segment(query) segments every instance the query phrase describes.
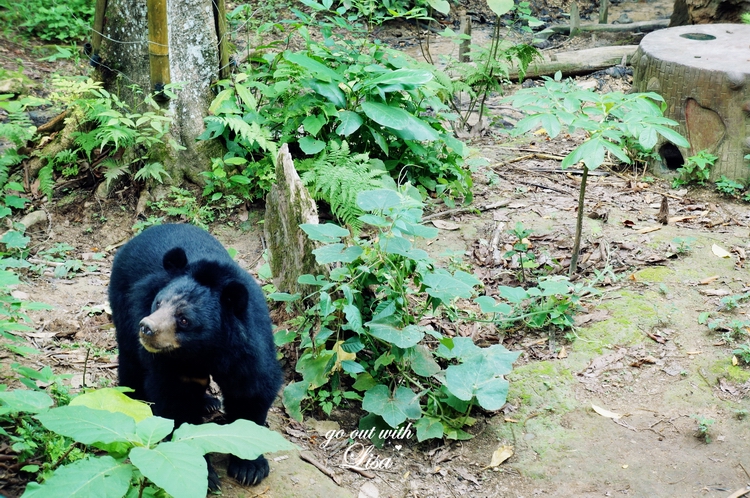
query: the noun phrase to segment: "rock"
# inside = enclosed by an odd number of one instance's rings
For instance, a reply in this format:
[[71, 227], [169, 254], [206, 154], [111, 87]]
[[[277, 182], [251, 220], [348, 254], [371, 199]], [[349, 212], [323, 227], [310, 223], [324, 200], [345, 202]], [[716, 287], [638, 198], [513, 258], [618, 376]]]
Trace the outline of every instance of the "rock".
[[0, 80], [0, 94], [21, 94], [25, 89], [24, 83], [22, 78], [10, 78], [8, 79]]

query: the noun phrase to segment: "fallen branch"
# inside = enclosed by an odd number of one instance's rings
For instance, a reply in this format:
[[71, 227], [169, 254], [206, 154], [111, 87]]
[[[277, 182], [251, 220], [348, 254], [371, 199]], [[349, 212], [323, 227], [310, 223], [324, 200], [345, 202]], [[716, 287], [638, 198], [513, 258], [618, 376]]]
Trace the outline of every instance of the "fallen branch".
[[[660, 19], [662, 20], [644, 21], [622, 24], [601, 24], [597, 23], [591, 24], [583, 24], [578, 26], [579, 32], [638, 32], [643, 33], [665, 28], [669, 26], [669, 19]], [[571, 25], [560, 25], [558, 26], [552, 26], [535, 34], [537, 38], [544, 38], [548, 37], [552, 34], [561, 34], [568, 35], [571, 29]]]
[[309, 463], [315, 467], [324, 474], [333, 480], [337, 485], [341, 486], [340, 480], [335, 474], [332, 470], [327, 467], [311, 456], [307, 455], [306, 453], [300, 452], [300, 458], [304, 461]]
[[[544, 54], [543, 60], [535, 60], [528, 67], [525, 73], [525, 78], [534, 78], [544, 76], [552, 76], [559, 70], [564, 76], [586, 74], [611, 67], [622, 63], [623, 59], [629, 60], [637, 49], [638, 45], [624, 45], [620, 46], [599, 47], [569, 52], [561, 52], [554, 54]], [[509, 73], [509, 80], [519, 80], [518, 68], [512, 68]]]
[[428, 215], [423, 217], [421, 221], [428, 221], [434, 219], [460, 214], [478, 212], [476, 211], [482, 212], [507, 206], [511, 202], [506, 200], [479, 206], [474, 206], [451, 209]]

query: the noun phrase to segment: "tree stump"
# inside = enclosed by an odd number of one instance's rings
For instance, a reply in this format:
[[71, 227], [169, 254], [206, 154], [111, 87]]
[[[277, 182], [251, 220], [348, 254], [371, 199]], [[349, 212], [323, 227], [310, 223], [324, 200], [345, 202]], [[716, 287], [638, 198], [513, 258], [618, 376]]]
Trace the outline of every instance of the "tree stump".
[[264, 232], [269, 252], [270, 266], [276, 288], [282, 292], [295, 293], [299, 292], [304, 297], [318, 290], [312, 286], [299, 284], [297, 280], [300, 275], [307, 274], [317, 275], [327, 273], [325, 268], [318, 265], [312, 252], [317, 247], [298, 226], [303, 223], [318, 224], [317, 206], [299, 177], [288, 149], [288, 144], [283, 144], [278, 154], [276, 168], [276, 182], [266, 197], [266, 211], [264, 225]]
[[655, 174], [668, 177], [676, 175], [675, 170], [683, 165], [686, 158], [705, 150], [719, 157], [711, 170], [711, 181], [718, 179], [723, 175], [733, 180], [746, 181], [750, 176], [750, 163], [743, 158], [750, 150], [750, 86], [747, 81], [750, 70], [750, 25], [730, 24], [677, 26], [645, 35], [632, 61], [634, 72], [633, 90], [637, 92], [653, 91], [665, 98], [667, 106], [665, 116], [679, 122], [678, 131], [690, 141], [690, 149], [680, 148], [661, 138], [656, 147], [659, 156], [652, 165]]

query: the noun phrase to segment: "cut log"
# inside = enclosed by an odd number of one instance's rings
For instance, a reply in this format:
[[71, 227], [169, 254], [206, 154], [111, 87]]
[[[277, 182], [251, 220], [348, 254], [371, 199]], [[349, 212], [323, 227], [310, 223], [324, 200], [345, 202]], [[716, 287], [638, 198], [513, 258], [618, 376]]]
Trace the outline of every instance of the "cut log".
[[662, 95], [667, 105], [665, 116], [679, 122], [678, 131], [690, 141], [690, 148], [679, 148], [661, 138], [656, 149], [660, 156], [651, 164], [655, 175], [673, 177], [686, 158], [704, 150], [719, 157], [711, 170], [711, 180], [715, 181], [723, 175], [733, 180], [745, 182], [750, 176], [750, 170], [744, 156], [750, 152], [750, 98], [748, 44], [750, 37], [750, 25], [730, 24], [715, 24], [673, 27], [649, 34], [643, 39], [633, 59], [634, 73], [633, 91], [652, 91]]
[[[645, 33], [668, 27], [670, 21], [664, 18], [663, 20], [645, 21], [636, 22], [624, 24], [581, 24], [578, 28], [579, 32], [622, 32]], [[535, 33], [535, 38], [545, 39], [555, 33], [560, 34], [569, 35], [571, 30], [571, 25], [558, 25], [549, 27], [539, 32]]]
[[[623, 46], [600, 47], [570, 52], [562, 52], [555, 54], [543, 54], [544, 60], [532, 62], [527, 69], [525, 77], [530, 78], [545, 76], [552, 76], [559, 70], [564, 76], [584, 74], [610, 67], [621, 63], [624, 57], [629, 60], [635, 53], [638, 47], [637, 45], [621, 45]], [[511, 81], [518, 80], [518, 71], [514, 67], [509, 74]]]
[[276, 174], [276, 182], [267, 196], [264, 230], [269, 252], [270, 266], [276, 288], [280, 291], [293, 294], [299, 292], [304, 297], [315, 291], [315, 287], [298, 284], [299, 275], [309, 274], [317, 275], [326, 273], [326, 269], [318, 265], [312, 252], [316, 246], [298, 226], [304, 223], [318, 224], [318, 214], [316, 204], [303, 184], [294, 166], [287, 144], [283, 144], [277, 157]]

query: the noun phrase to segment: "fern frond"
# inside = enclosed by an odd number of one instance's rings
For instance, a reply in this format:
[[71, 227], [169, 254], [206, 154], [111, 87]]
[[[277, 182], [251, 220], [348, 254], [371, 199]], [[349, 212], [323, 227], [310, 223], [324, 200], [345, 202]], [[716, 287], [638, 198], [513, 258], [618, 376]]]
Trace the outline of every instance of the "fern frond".
[[112, 158], [108, 158], [101, 162], [101, 166], [104, 170], [104, 177], [106, 181], [106, 187], [109, 189], [111, 182], [122, 176], [130, 173], [128, 165], [119, 162]]
[[52, 199], [53, 195], [54, 180], [53, 175], [53, 165], [52, 161], [48, 161], [47, 164], [40, 169], [37, 175], [39, 182], [39, 191], [44, 195], [50, 200]]
[[357, 218], [364, 213], [356, 206], [356, 198], [360, 192], [382, 187], [381, 180], [386, 174], [385, 170], [374, 167], [367, 154], [357, 154], [351, 155], [349, 145], [345, 142], [339, 145], [333, 141], [323, 153], [311, 163], [308, 171], [302, 172], [301, 181], [310, 188], [311, 195], [317, 200], [323, 200], [329, 204], [334, 215], [357, 232], [362, 224]]

